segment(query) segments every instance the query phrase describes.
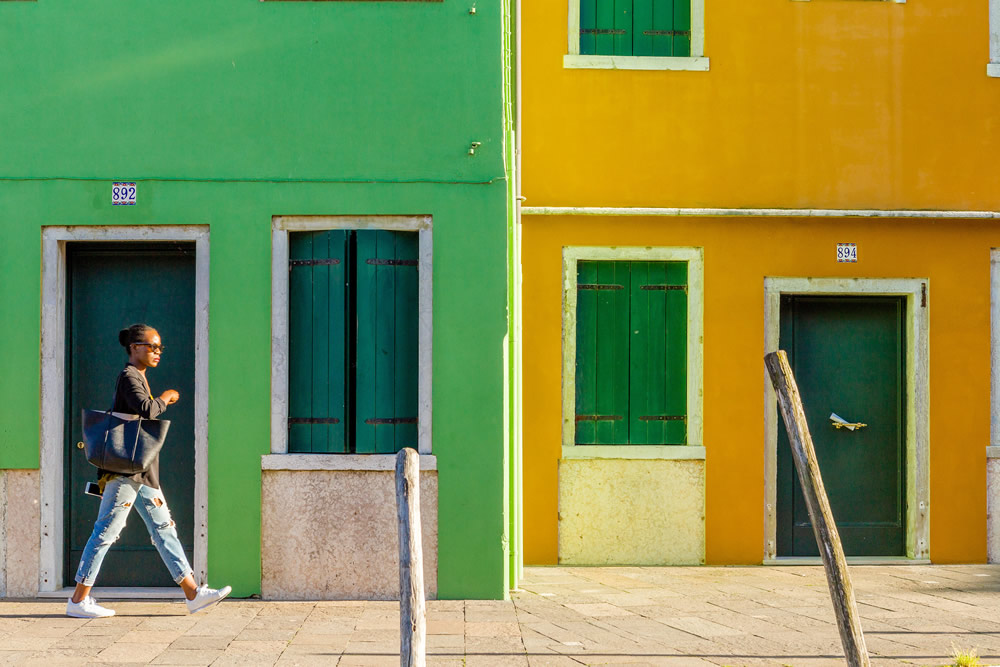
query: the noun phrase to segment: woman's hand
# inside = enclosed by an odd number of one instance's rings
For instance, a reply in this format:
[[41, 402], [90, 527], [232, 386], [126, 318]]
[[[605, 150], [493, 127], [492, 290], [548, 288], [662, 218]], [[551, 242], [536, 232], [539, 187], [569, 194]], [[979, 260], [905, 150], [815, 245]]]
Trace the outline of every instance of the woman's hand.
[[176, 390], [170, 389], [162, 393], [159, 398], [163, 400], [167, 405], [171, 405], [179, 400], [179, 394]]

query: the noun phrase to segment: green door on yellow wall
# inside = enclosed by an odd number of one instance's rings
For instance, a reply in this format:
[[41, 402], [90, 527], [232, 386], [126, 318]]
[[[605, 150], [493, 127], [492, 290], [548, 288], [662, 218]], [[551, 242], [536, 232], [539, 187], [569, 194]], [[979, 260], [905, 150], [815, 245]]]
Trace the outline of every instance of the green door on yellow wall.
[[[101, 499], [83, 494], [85, 482], [96, 480], [96, 471], [76, 445], [80, 440], [80, 409], [106, 409], [110, 407], [117, 377], [128, 357], [116, 339], [120, 329], [141, 321], [159, 330], [164, 346], [160, 365], [147, 371], [147, 378], [155, 396], [167, 389], [176, 389], [182, 398], [163, 414], [172, 423], [160, 459], [160, 482], [187, 557], [193, 561], [194, 491], [195, 252], [193, 244], [106, 243], [68, 245], [66, 384], [65, 535], [64, 583], [72, 586], [79, 560], [96, 518]], [[133, 510], [118, 541], [110, 547], [97, 579], [96, 586], [174, 586], [173, 582], [150, 539], [141, 517]]]
[[[846, 555], [853, 556], [900, 556], [906, 554], [905, 433], [905, 301], [900, 297], [785, 296], [781, 300], [780, 348], [786, 350], [797, 381], [825, 486]], [[777, 556], [815, 556], [819, 554], [783, 425], [779, 425], [777, 461]], [[849, 422], [866, 424], [856, 429], [834, 427], [831, 413]]]

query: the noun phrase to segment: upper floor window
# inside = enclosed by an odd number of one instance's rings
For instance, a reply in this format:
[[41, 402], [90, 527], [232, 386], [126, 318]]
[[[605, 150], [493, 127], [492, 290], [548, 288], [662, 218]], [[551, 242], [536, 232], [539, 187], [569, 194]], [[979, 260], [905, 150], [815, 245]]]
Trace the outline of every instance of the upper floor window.
[[709, 70], [709, 61], [704, 56], [704, 0], [569, 0], [569, 34], [568, 53], [564, 58], [564, 68], [675, 70]]
[[686, 57], [691, 56], [691, 0], [580, 0], [579, 39], [579, 54], [586, 55], [663, 56]]

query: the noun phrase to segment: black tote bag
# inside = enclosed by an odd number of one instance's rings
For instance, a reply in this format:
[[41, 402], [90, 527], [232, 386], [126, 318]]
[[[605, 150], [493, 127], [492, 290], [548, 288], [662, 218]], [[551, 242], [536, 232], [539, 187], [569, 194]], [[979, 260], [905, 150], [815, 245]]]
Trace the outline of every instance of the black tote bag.
[[170, 425], [170, 420], [143, 419], [125, 420], [112, 414], [112, 410], [102, 411], [83, 409], [82, 416], [83, 441], [88, 462], [101, 469], [120, 474], [131, 475], [146, 471], [155, 459], [162, 447]]

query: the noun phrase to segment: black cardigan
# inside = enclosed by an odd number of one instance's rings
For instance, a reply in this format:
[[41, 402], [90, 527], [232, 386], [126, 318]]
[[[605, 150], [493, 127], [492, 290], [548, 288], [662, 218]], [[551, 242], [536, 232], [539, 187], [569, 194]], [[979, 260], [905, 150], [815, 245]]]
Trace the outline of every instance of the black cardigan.
[[[112, 411], [121, 413], [138, 415], [144, 419], [155, 419], [165, 411], [167, 406], [164, 400], [160, 398], [153, 398], [144, 377], [136, 367], [129, 362], [119, 376]], [[153, 488], [159, 489], [159, 453], [147, 470], [127, 477], [132, 480]], [[99, 470], [99, 475], [116, 474], [109, 471]]]

